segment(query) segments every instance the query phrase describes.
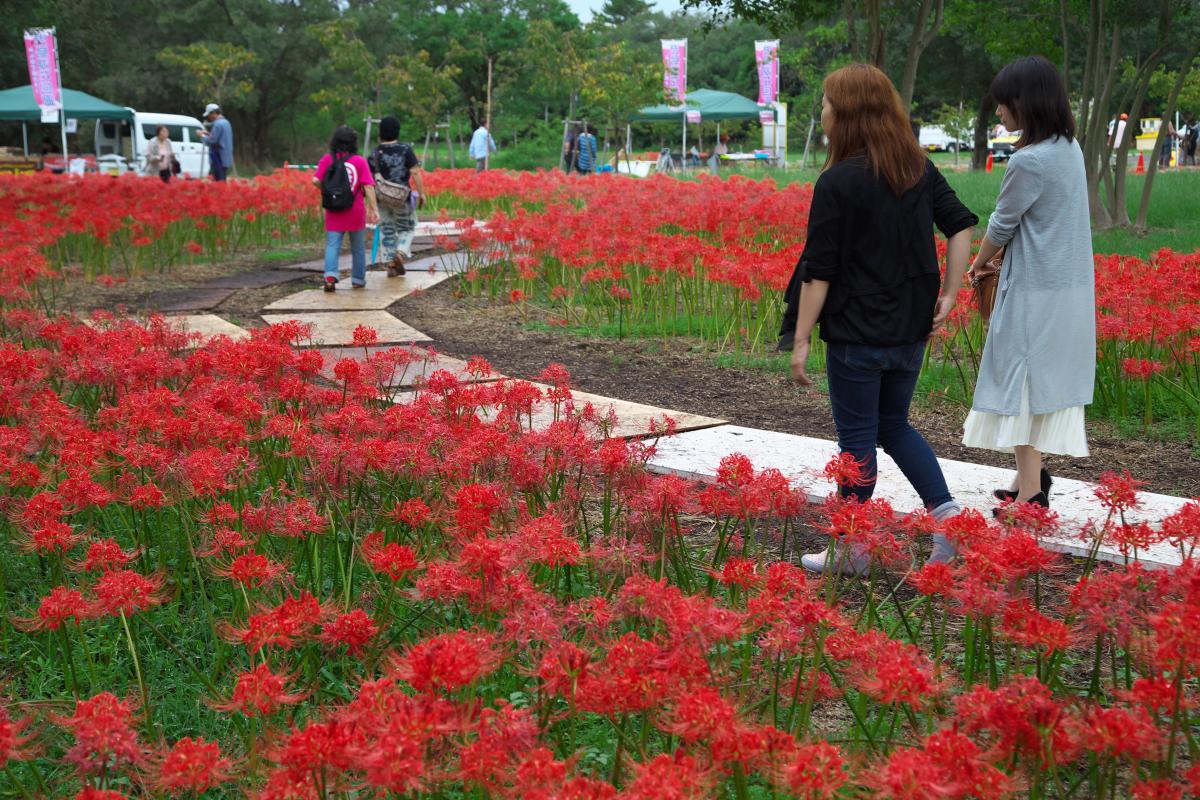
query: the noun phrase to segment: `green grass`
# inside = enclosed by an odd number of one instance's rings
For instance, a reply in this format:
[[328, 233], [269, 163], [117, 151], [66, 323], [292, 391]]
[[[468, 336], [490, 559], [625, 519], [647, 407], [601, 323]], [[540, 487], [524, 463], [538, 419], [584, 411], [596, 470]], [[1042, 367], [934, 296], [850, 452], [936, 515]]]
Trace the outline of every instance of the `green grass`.
[[291, 248], [283, 248], [266, 251], [258, 255], [259, 259], [265, 262], [273, 262], [292, 261], [312, 255], [313, 247], [293, 247]]
[[[1129, 228], [1093, 232], [1093, 248], [1096, 253], [1117, 253], [1145, 258], [1164, 247], [1183, 252], [1200, 251], [1200, 170], [1160, 172], [1155, 178], [1148, 215], [1148, 233], [1142, 237]], [[991, 172], [946, 169], [945, 173], [948, 182], [967, 206], [980, 217], [982, 226], [993, 211], [1005, 170], [1004, 165], [999, 165]], [[814, 181], [819, 174], [817, 169], [759, 170], [752, 174], [774, 177], [781, 185]], [[1145, 177], [1131, 174], [1128, 178], [1127, 205], [1131, 219], [1136, 219]], [[952, 163], [953, 155], [936, 153], [938, 164]]]

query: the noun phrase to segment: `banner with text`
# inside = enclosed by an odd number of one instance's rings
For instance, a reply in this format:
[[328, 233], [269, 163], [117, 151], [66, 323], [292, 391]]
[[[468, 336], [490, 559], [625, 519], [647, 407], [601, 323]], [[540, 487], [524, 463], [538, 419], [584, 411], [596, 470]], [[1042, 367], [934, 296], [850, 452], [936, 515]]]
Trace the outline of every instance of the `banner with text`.
[[771, 105], [777, 101], [779, 92], [779, 40], [755, 41], [755, 49], [756, 63], [759, 81], [759, 90], [758, 103], [764, 105]]
[[702, 120], [701, 110], [687, 110], [685, 113], [686, 119], [689, 124], [700, 124]]
[[25, 31], [24, 39], [31, 86], [35, 101], [43, 111], [43, 117], [49, 111], [61, 109], [63, 105], [62, 101], [55, 31], [51, 29], [34, 29]]
[[668, 103], [675, 102], [681, 104], [686, 102], [687, 48], [687, 39], [667, 40], [661, 40], [664, 69], [664, 94]]

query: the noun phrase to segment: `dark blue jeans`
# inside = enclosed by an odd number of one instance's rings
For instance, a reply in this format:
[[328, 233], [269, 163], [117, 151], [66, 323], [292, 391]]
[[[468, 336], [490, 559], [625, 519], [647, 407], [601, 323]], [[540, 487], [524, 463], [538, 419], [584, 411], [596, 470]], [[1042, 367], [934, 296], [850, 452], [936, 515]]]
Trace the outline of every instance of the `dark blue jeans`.
[[877, 469], [876, 447], [880, 446], [896, 463], [930, 510], [952, 499], [943, 474], [932, 450], [922, 435], [908, 423], [908, 413], [924, 355], [925, 343], [890, 347], [830, 343], [827, 348], [827, 372], [831, 405], [840, 449], [854, 456], [863, 466], [869, 485], [840, 488], [840, 494], [867, 501], [874, 492]]
[[213, 181], [226, 181], [226, 168], [223, 164], [221, 151], [219, 147], [210, 147], [210, 175]]

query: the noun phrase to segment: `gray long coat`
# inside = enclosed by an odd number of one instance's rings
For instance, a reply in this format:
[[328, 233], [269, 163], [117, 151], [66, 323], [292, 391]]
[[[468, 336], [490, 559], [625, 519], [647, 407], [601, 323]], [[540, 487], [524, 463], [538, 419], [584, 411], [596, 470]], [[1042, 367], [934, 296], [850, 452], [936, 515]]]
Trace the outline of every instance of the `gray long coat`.
[[1054, 138], [1016, 150], [1011, 158], [986, 235], [996, 245], [1007, 245], [994, 311], [981, 362], [973, 404], [974, 410], [1013, 417], [1021, 413], [1022, 388], [1028, 380], [1029, 412], [1043, 414], [1092, 403], [1095, 374], [1096, 342], [1093, 256], [1083, 157], [1077, 142]]

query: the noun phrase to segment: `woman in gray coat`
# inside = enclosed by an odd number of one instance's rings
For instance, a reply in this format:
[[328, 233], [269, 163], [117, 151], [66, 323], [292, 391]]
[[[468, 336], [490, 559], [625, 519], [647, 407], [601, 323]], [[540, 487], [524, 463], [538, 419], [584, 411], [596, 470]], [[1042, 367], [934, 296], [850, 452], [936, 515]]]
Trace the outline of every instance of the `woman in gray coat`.
[[1084, 163], [1063, 81], [1054, 65], [1042, 57], [1025, 57], [1008, 64], [995, 78], [991, 90], [1002, 125], [1021, 132], [973, 268], [979, 268], [1000, 249], [1006, 247], [990, 328], [983, 353], [972, 409], [964, 425], [964, 445], [1016, 454], [1017, 477], [1011, 489], [996, 491], [997, 498], [1049, 506], [1050, 477], [1041, 464], [1043, 452], [1084, 458], [1088, 454], [1083, 409], [1092, 402], [1096, 357], [1094, 270]]

